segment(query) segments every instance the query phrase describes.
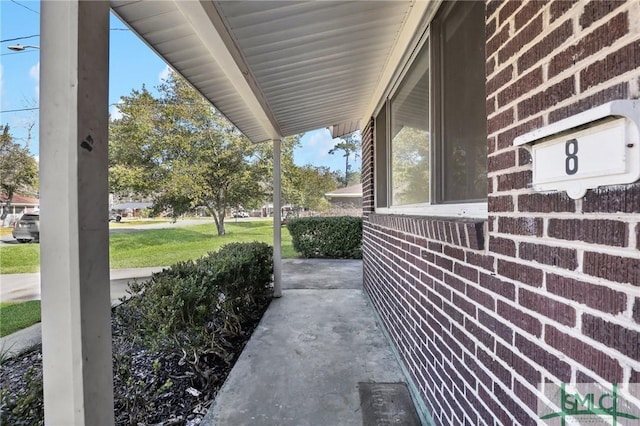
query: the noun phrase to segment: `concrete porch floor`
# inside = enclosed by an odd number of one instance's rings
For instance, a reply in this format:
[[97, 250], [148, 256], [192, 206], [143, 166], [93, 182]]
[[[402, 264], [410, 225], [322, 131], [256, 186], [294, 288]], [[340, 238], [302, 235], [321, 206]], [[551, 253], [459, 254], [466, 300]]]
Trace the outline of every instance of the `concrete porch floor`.
[[283, 297], [273, 300], [201, 425], [363, 425], [363, 417], [358, 383], [363, 382], [406, 382], [388, 343], [375, 319], [373, 311], [362, 290], [362, 262], [355, 260], [289, 259], [283, 263]]

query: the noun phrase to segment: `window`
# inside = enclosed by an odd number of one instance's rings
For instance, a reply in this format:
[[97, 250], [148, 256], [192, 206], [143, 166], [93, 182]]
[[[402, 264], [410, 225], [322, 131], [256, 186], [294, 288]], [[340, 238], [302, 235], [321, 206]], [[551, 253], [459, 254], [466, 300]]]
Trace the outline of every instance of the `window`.
[[456, 207], [480, 202], [479, 210], [486, 210], [486, 146], [484, 2], [444, 3], [434, 19], [406, 70], [390, 93], [376, 118], [376, 187], [377, 207], [424, 212], [428, 214], [462, 214], [469, 209]]

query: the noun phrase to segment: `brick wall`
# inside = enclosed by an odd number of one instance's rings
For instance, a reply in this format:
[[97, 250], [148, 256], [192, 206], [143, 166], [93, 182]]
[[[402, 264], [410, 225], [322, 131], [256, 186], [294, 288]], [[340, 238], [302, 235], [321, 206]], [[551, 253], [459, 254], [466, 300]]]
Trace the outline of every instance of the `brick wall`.
[[564, 1], [488, 2], [486, 9], [487, 62], [488, 194], [488, 221], [465, 221], [378, 214], [373, 211], [373, 123], [363, 133], [364, 263], [365, 287], [436, 424], [536, 424], [539, 382], [618, 382], [622, 388], [640, 380], [640, 183], [590, 190], [582, 200], [572, 200], [563, 193], [542, 194], [531, 191], [531, 159], [528, 149], [512, 147], [515, 136], [614, 99], [640, 98], [640, 2]]

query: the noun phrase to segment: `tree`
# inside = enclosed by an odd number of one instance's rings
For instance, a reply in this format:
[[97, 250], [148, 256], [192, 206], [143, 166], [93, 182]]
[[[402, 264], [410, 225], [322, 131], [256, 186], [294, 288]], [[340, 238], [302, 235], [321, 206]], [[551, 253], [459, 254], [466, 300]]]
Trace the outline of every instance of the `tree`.
[[122, 104], [119, 108], [123, 117], [113, 121], [110, 139], [111, 154], [110, 181], [114, 191], [132, 191], [153, 196], [156, 207], [164, 206], [174, 212], [183, 211], [187, 202], [191, 208], [202, 205], [213, 216], [219, 236], [225, 234], [224, 221], [226, 209], [232, 206], [248, 204], [265, 196], [262, 173], [263, 169], [257, 165], [256, 147], [198, 93], [179, 76], [173, 74], [158, 87], [160, 95], [157, 99], [143, 87], [142, 92], [134, 91], [131, 96], [122, 98]]
[[7, 196], [6, 204], [0, 217], [0, 220], [4, 220], [8, 213], [14, 195], [18, 192], [35, 192], [38, 182], [38, 166], [36, 161], [30, 154], [28, 148], [14, 142], [14, 139], [9, 132], [9, 126], [5, 125], [0, 136], [0, 188]]
[[361, 138], [359, 132], [353, 132], [342, 139], [327, 153], [334, 154], [339, 151], [343, 151], [345, 159], [345, 174], [342, 182], [345, 187], [350, 184], [350, 180], [351, 166], [349, 160], [352, 154], [354, 161], [360, 156], [361, 144]]

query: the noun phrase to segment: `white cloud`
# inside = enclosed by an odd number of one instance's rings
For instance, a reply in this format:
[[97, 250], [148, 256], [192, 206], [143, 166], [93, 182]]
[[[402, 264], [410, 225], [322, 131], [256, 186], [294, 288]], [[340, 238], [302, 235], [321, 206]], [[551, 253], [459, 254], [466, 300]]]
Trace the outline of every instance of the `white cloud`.
[[40, 101], [39, 100], [39, 87], [40, 67], [40, 63], [38, 62], [37, 64], [31, 67], [29, 71], [29, 75], [36, 83], [34, 90], [36, 102]]
[[160, 72], [158, 78], [160, 82], [164, 82], [163, 81], [168, 79], [170, 75], [172, 70], [171, 69], [167, 64], [164, 69]]
[[308, 139], [307, 144], [308, 148], [312, 149], [315, 154], [315, 159], [320, 159], [324, 158], [328, 156], [328, 151], [333, 148], [338, 141], [337, 139], [332, 139], [330, 132], [326, 129], [319, 129], [312, 132]]
[[121, 119], [123, 116], [122, 112], [119, 110], [118, 105], [122, 103], [122, 101], [118, 101], [117, 103], [111, 106], [110, 111], [110, 120], [114, 120]]

